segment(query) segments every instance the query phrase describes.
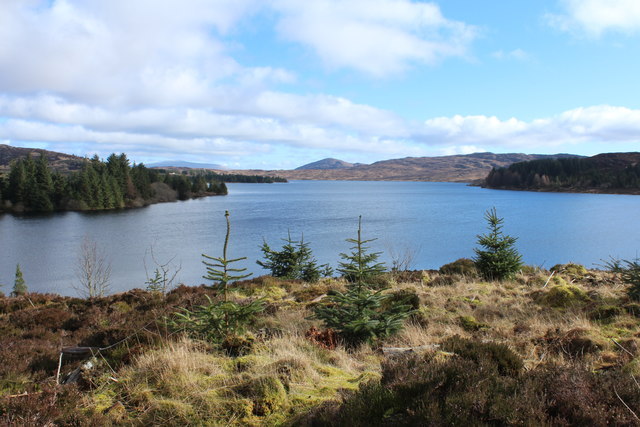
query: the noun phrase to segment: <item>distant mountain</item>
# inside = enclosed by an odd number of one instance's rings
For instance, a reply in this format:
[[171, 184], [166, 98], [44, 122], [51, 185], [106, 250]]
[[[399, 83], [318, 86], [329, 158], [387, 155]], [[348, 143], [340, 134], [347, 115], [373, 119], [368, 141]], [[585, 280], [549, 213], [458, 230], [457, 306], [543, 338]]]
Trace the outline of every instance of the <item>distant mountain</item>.
[[15, 147], [4, 144], [0, 144], [0, 171], [8, 171], [10, 167], [10, 163], [15, 159], [25, 157], [30, 153], [35, 159], [39, 158], [42, 153], [47, 157], [49, 165], [54, 169], [62, 172], [81, 169], [84, 161], [83, 157], [40, 149]]
[[410, 157], [377, 162], [369, 165], [363, 164], [355, 164], [351, 167], [338, 169], [304, 169], [271, 171], [255, 170], [236, 170], [232, 173], [245, 174], [255, 174], [271, 176], [280, 176], [290, 180], [372, 180], [395, 181], [428, 181], [451, 182], [481, 182], [493, 168], [508, 166], [515, 162], [547, 158], [570, 157], [581, 157], [568, 154], [545, 155], [509, 153], [511, 154], [475, 153], [474, 154], [433, 157]]
[[607, 153], [585, 158], [572, 158], [544, 159], [515, 163], [509, 166], [492, 170], [485, 180], [485, 186], [490, 188], [541, 191], [583, 192], [614, 193], [629, 193], [640, 194], [640, 152], [628, 153]]
[[180, 161], [167, 161], [151, 163], [146, 165], [147, 167], [152, 168], [162, 168], [171, 167], [180, 168], [203, 169], [215, 169], [220, 170], [225, 169], [225, 167], [217, 164], [196, 163], [185, 161]]
[[326, 158], [321, 160], [304, 165], [297, 168], [294, 170], [330, 170], [350, 168], [355, 165], [338, 159], [332, 158]]

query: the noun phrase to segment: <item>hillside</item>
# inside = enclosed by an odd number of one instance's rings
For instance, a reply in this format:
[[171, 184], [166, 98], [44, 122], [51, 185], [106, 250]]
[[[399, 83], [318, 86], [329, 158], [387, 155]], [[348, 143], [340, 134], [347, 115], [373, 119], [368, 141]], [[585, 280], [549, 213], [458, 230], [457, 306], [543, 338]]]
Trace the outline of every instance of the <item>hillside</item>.
[[487, 177], [484, 184], [487, 188], [544, 191], [586, 192], [627, 193], [640, 194], [640, 151], [630, 153], [606, 153], [587, 158], [544, 159], [512, 164], [508, 167], [498, 168], [492, 171]]
[[0, 144], [0, 172], [8, 172], [10, 164], [13, 160], [26, 157], [30, 152], [33, 158], [38, 159], [42, 153], [47, 157], [49, 166], [53, 169], [62, 172], [66, 172], [74, 170], [81, 170], [84, 158], [78, 156], [62, 153], [40, 149], [15, 147], [4, 144]]
[[222, 165], [217, 164], [201, 163], [196, 163], [185, 161], [176, 160], [172, 161], [168, 161], [158, 162], [146, 164], [147, 167], [152, 168], [167, 168], [171, 167], [176, 168], [202, 169], [225, 169]]
[[[516, 162], [563, 157], [580, 157], [568, 154], [546, 155], [512, 153], [510, 154], [474, 153], [475, 154], [432, 157], [411, 157], [381, 161], [370, 164], [353, 164], [336, 159], [328, 158], [302, 166], [294, 170], [262, 170], [252, 169], [228, 170], [213, 167], [205, 169], [213, 170], [221, 174], [236, 175], [264, 176], [298, 180], [361, 180], [459, 182], [477, 182], [484, 179], [494, 168], [506, 167]], [[8, 172], [10, 162], [17, 158], [24, 157], [30, 152], [35, 159], [44, 152], [52, 169], [64, 172], [81, 169], [83, 161], [82, 157], [38, 149], [20, 148], [0, 144], [0, 172]], [[180, 171], [198, 166], [217, 166], [212, 164], [208, 165], [191, 164], [186, 166], [168, 167], [164, 168]]]
[[315, 169], [275, 170], [269, 171], [255, 170], [245, 171], [239, 170], [227, 172], [242, 174], [258, 174], [270, 176], [281, 176], [288, 179], [299, 180], [371, 180], [394, 181], [424, 181], [447, 182], [472, 182], [484, 179], [493, 168], [505, 167], [513, 163], [529, 160], [560, 157], [578, 157], [566, 154], [550, 155], [475, 153], [474, 154], [433, 157], [410, 157], [377, 162], [369, 165], [359, 164], [349, 168], [335, 169]]

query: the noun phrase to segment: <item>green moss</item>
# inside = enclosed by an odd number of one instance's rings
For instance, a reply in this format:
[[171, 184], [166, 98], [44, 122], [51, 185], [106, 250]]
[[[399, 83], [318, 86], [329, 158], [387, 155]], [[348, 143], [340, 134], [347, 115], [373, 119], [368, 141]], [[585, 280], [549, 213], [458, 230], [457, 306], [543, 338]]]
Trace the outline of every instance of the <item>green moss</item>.
[[552, 267], [550, 271], [556, 272], [556, 274], [561, 274], [566, 276], [573, 280], [582, 280], [587, 273], [587, 271], [585, 267], [579, 264], [571, 263], [565, 264], [558, 264]]
[[95, 410], [99, 412], [103, 412], [112, 406], [115, 402], [116, 394], [114, 390], [108, 388], [100, 391], [92, 396], [93, 405]]
[[242, 356], [235, 359], [235, 364], [237, 372], [243, 372], [247, 371], [256, 366], [258, 362], [261, 358], [252, 354]]
[[216, 401], [219, 411], [218, 419], [222, 414], [224, 419], [230, 420], [237, 419], [241, 421], [252, 417], [254, 410], [254, 404], [251, 399], [243, 398], [239, 398], [235, 399], [225, 399]]
[[122, 313], [128, 313], [132, 311], [132, 307], [127, 303], [123, 301], [118, 301], [111, 305], [111, 309], [115, 312]]
[[265, 416], [281, 410], [288, 404], [287, 393], [281, 381], [275, 376], [268, 375], [255, 378], [251, 378], [237, 387], [237, 392], [241, 395], [253, 401], [253, 414], [260, 416]]
[[583, 304], [589, 300], [588, 295], [579, 287], [572, 285], [558, 285], [551, 288], [542, 298], [542, 302], [546, 305], [553, 307], [559, 307], [563, 308]]
[[460, 316], [458, 319], [459, 325], [465, 330], [469, 332], [475, 332], [487, 329], [490, 327], [486, 324], [478, 321], [472, 316]]

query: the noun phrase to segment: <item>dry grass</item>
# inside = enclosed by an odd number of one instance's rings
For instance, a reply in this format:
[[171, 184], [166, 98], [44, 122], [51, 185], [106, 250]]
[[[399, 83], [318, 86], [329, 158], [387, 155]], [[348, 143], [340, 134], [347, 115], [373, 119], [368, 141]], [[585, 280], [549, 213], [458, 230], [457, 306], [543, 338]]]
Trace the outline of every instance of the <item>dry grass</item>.
[[[616, 317], [609, 323], [589, 319], [589, 313], [600, 305], [609, 303], [620, 307], [626, 300], [626, 288], [614, 280], [611, 274], [603, 272], [593, 272], [582, 281], [573, 280], [572, 284], [588, 296], [588, 300], [564, 307], [550, 307], [545, 301], [545, 297], [553, 287], [570, 282], [561, 276], [556, 282], [552, 281], [544, 288], [549, 273], [536, 271], [529, 274], [521, 274], [513, 281], [488, 283], [458, 275], [450, 286], [430, 286], [418, 283], [403, 283], [398, 287], [411, 290], [419, 295], [421, 302], [419, 321], [408, 324], [402, 333], [390, 340], [390, 345], [410, 347], [438, 343], [451, 336], [476, 337], [486, 341], [505, 343], [518, 352], [525, 360], [526, 366], [534, 366], [542, 361], [558, 363], [566, 363], [568, 359], [575, 360], [575, 355], [571, 357], [561, 349], [550, 349], [550, 336], [571, 339], [571, 331], [577, 330], [600, 347], [601, 351], [583, 355], [581, 362], [597, 368], [603, 361], [601, 350], [618, 354], [622, 351], [610, 339], [630, 339], [639, 323], [637, 318], [624, 314]], [[480, 325], [476, 330], [471, 330], [461, 321], [462, 317], [474, 320]], [[430, 273], [432, 282], [438, 283], [439, 273]], [[620, 364], [626, 359], [621, 356]]]
[[99, 405], [101, 411], [119, 402], [123, 403], [128, 416], [144, 424], [171, 424], [200, 425], [204, 423], [240, 425], [276, 425], [300, 412], [335, 397], [339, 389], [356, 389], [362, 380], [378, 375], [380, 363], [369, 347], [354, 353], [347, 353], [344, 349], [330, 350], [322, 349], [296, 334], [288, 334], [260, 342], [250, 355], [234, 358], [215, 352], [203, 345], [185, 338], [175, 342], [168, 342], [160, 348], [146, 352], [136, 359], [134, 363], [118, 372], [118, 382], [97, 390], [94, 394], [94, 406]]
[[[284, 425], [302, 413], [331, 400], [339, 400], [343, 389], [354, 389], [367, 380], [378, 377], [385, 357], [378, 347], [414, 347], [438, 344], [455, 335], [505, 344], [520, 356], [528, 370], [548, 364], [586, 368], [591, 371], [619, 368], [640, 376], [640, 319], [627, 313], [626, 288], [608, 272], [590, 271], [580, 280], [556, 273], [545, 288], [550, 272], [532, 269], [507, 282], [484, 282], [469, 276], [447, 275], [432, 271], [387, 278], [392, 291], [418, 295], [420, 307], [401, 333], [373, 346], [364, 345], [356, 350], [326, 350], [303, 338], [312, 325], [322, 330], [320, 322], [311, 318], [311, 308], [327, 290], [344, 287], [342, 280], [327, 280], [313, 284], [262, 277], [241, 284], [232, 295], [234, 299], [265, 297], [268, 308], [250, 330], [256, 339], [252, 350], [244, 356], [232, 357], [208, 344], [185, 339], [158, 338], [115, 366], [115, 373], [105, 366], [92, 379], [92, 389], [88, 391], [85, 412], [106, 416], [113, 424], [158, 425]], [[32, 306], [17, 309], [6, 308], [4, 332], [30, 327]], [[174, 295], [175, 305], [201, 304], [204, 291], [198, 288], [184, 288]], [[46, 333], [66, 327], [71, 321], [49, 307]], [[137, 309], [125, 314], [118, 314], [121, 318], [137, 313]], [[4, 384], [7, 394], [16, 387]], [[110, 300], [105, 307], [115, 307]]]

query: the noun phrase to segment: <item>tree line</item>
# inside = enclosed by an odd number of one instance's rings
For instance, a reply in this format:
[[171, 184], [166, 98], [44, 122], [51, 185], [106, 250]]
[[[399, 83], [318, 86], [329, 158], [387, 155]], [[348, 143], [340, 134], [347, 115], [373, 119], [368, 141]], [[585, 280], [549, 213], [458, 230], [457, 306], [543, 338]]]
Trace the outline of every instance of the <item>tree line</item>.
[[[216, 180], [228, 183], [284, 183], [288, 182], [287, 179], [278, 176], [270, 177], [272, 176], [254, 175], [230, 174], [222, 174], [210, 171], [198, 171], [197, 173], [202, 175], [207, 180], [212, 181]], [[161, 173], [168, 173], [168, 169], [155, 169]], [[188, 174], [188, 171], [182, 171], [181, 174]]]
[[627, 164], [608, 164], [606, 155], [586, 158], [568, 158], [546, 159], [515, 163], [505, 168], [495, 168], [490, 172], [485, 181], [486, 187], [494, 188], [536, 189], [547, 190], [578, 189], [625, 190], [640, 190], [640, 163], [627, 162]]
[[0, 211], [19, 212], [47, 212], [67, 210], [102, 210], [138, 207], [161, 201], [184, 200], [196, 197], [227, 194], [226, 184], [217, 176], [201, 173], [189, 174], [173, 174], [146, 168], [142, 163], [133, 165], [124, 153], [118, 155], [113, 153], [104, 161], [97, 156], [85, 160], [80, 171], [63, 174], [50, 168], [46, 156], [42, 155], [36, 160], [30, 155], [13, 161], [8, 174], [0, 177]]

